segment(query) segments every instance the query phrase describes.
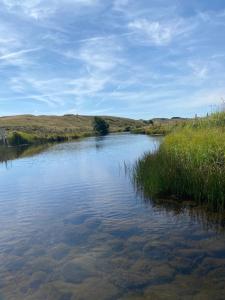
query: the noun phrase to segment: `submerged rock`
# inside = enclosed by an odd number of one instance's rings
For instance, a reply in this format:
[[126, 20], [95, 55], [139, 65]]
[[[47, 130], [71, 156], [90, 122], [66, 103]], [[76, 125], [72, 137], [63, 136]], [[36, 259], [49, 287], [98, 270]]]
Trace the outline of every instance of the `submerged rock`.
[[70, 251], [70, 247], [66, 246], [68, 245], [62, 244], [58, 244], [58, 245], [54, 247], [51, 251], [51, 254], [53, 258], [57, 260], [61, 260], [62, 259], [68, 255]]
[[32, 272], [36, 272], [41, 271], [47, 273], [52, 273], [54, 268], [56, 267], [56, 265], [55, 261], [50, 258], [46, 257], [39, 257], [41, 258], [37, 258], [29, 264], [29, 267]]
[[45, 284], [45, 282], [47, 278], [47, 274], [43, 272], [39, 271], [41, 272], [37, 272], [33, 274], [29, 283], [29, 287], [33, 289], [38, 289], [44, 282]]
[[128, 290], [139, 289], [144, 287], [149, 284], [149, 278], [146, 274], [134, 272], [126, 271], [122, 269], [119, 269], [111, 276], [110, 281], [115, 285], [120, 288]]
[[93, 260], [89, 257], [84, 255], [71, 261], [67, 263], [62, 267], [61, 274], [65, 282], [74, 283], [80, 283], [89, 277], [90, 277], [97, 274], [97, 271], [94, 260]]
[[105, 279], [101, 277], [93, 277], [86, 280], [81, 284], [76, 286], [75, 288], [75, 292], [76, 296], [72, 299], [75, 300], [88, 300], [86, 299], [95, 300], [105, 300], [118, 299], [117, 295], [118, 295], [119, 290], [111, 283]]

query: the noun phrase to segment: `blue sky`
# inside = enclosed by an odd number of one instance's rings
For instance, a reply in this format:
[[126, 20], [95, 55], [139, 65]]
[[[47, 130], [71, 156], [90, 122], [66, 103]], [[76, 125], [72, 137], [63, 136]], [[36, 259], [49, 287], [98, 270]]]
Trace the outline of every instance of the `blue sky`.
[[225, 97], [225, 1], [218, 0], [78, 0], [0, 0], [0, 115], [25, 114], [68, 114], [114, 115], [148, 119], [153, 117], [192, 116], [209, 112], [221, 103], [221, 99]]

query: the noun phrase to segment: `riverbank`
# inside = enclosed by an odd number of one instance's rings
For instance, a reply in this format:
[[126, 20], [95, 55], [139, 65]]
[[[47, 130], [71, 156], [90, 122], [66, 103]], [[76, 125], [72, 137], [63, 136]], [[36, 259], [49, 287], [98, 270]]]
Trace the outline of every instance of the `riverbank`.
[[182, 128], [178, 128], [171, 133], [167, 135], [157, 151], [146, 155], [136, 164], [135, 177], [138, 184], [146, 194], [152, 197], [172, 197], [178, 199], [192, 199], [199, 203], [205, 204], [209, 207], [216, 210], [225, 210], [225, 117], [225, 113], [216, 113], [209, 117], [196, 120], [185, 124]]
[[166, 135], [176, 130], [184, 127], [189, 123], [195, 122], [195, 119], [179, 118], [177, 117], [169, 119], [167, 118], [158, 118], [152, 119], [148, 121], [143, 121], [144, 124], [145, 125], [139, 128], [133, 128], [131, 131], [136, 134], [145, 134], [154, 136], [161, 135]]
[[94, 134], [90, 132], [77, 134], [77, 133], [72, 134], [74, 133], [69, 134], [65, 133], [43, 133], [45, 134], [37, 133], [30, 133], [18, 131], [8, 132], [7, 142], [9, 146], [31, 145], [36, 145], [52, 143], [70, 141], [75, 140], [79, 138], [91, 136]]
[[[93, 124], [94, 116], [69, 115], [59, 116], [43, 116], [21, 115], [20, 116], [0, 117], [0, 129], [3, 128], [6, 134], [8, 144], [12, 146], [23, 145], [44, 144], [48, 143], [74, 140], [82, 137], [86, 137], [96, 135], [93, 131]], [[144, 125], [142, 121], [124, 118], [104, 116], [102, 117], [109, 125], [110, 133], [128, 131], [140, 128]]]

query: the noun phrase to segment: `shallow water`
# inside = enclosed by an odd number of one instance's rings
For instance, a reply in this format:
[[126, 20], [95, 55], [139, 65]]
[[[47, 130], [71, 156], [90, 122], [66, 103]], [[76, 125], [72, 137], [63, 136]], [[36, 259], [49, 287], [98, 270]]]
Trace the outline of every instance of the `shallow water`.
[[146, 152], [157, 147], [159, 139], [141, 135], [122, 134], [108, 136], [101, 138], [89, 138], [72, 143], [59, 144], [46, 149], [36, 155], [19, 157], [18, 150], [16, 159], [0, 164], [0, 299], [26, 300], [31, 299], [39, 300], [112, 299], [212, 299], [225, 299], [225, 237], [223, 216], [213, 215], [189, 203], [180, 205], [172, 202], [159, 201], [143, 198], [141, 194], [135, 190], [129, 172], [136, 160]]

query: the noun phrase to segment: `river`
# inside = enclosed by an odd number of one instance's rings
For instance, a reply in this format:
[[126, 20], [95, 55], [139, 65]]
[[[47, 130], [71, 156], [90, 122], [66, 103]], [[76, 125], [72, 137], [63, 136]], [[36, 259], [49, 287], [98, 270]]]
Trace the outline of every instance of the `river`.
[[220, 300], [225, 299], [225, 235], [224, 231], [225, 221], [223, 217], [209, 212], [189, 202], [179, 203], [168, 201], [158, 201], [144, 197], [133, 183], [131, 171], [136, 161], [146, 152], [157, 148], [161, 138], [154, 138], [142, 135], [122, 134], [115, 134], [104, 137], [96, 137], [88, 138], [71, 143], [62, 143], [34, 151], [16, 151], [15, 157], [11, 154], [10, 159], [5, 155], [0, 164], [0, 300], [78, 300], [150, 299], [155, 300], [173, 299]]

